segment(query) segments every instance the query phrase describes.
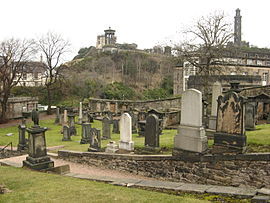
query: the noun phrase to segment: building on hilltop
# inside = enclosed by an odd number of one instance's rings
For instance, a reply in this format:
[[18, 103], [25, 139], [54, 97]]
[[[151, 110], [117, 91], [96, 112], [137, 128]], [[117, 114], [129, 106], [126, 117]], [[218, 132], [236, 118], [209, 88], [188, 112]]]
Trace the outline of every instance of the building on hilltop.
[[109, 27], [109, 29], [104, 30], [104, 34], [102, 35], [98, 35], [97, 38], [96, 48], [98, 49], [102, 49], [107, 47], [112, 48], [116, 48], [116, 43], [117, 37], [115, 35], [115, 30], [111, 29], [111, 27]]

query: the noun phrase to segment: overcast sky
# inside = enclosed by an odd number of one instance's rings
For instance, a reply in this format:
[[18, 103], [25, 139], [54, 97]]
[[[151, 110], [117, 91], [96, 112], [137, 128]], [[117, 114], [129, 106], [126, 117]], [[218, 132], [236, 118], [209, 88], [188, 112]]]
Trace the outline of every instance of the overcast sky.
[[136, 43], [140, 49], [150, 48], [158, 44], [164, 45], [172, 40], [181, 39], [180, 33], [182, 29], [196, 21], [199, 17], [207, 15], [216, 11], [224, 11], [229, 21], [233, 22], [236, 8], [240, 8], [242, 17], [242, 40], [248, 41], [253, 45], [261, 47], [270, 47], [270, 28], [269, 24], [270, 14], [269, 10], [270, 6], [270, 0], [249, 1], [245, 0], [189, 0], [185, 1], [175, 0], [42, 0], [0, 0], [1, 11], [0, 14], [1, 18], [0, 41], [11, 37], [20, 38], [35, 38], [50, 31], [58, 33], [71, 42], [72, 46], [72, 51], [67, 57], [68, 60], [72, 59], [81, 47], [95, 46], [97, 35], [102, 34], [110, 26], [115, 29], [118, 43]]

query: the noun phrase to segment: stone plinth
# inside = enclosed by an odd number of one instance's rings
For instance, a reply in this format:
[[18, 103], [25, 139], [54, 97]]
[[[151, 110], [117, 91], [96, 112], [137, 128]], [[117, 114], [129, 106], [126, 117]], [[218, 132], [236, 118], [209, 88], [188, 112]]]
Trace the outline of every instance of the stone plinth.
[[20, 125], [18, 126], [19, 132], [19, 142], [17, 148], [18, 151], [23, 151], [28, 149], [25, 137], [26, 130], [26, 126], [24, 125]]
[[54, 162], [50, 160], [50, 158], [47, 154], [46, 145], [45, 132], [48, 128], [42, 128], [38, 126], [34, 126], [34, 127], [27, 129], [27, 131], [29, 134], [28, 140], [29, 144], [28, 157], [27, 155], [26, 160], [23, 161], [23, 166], [26, 167], [36, 170], [40, 170], [54, 167]]
[[110, 141], [108, 145], [107, 143], [107, 146], [105, 150], [106, 153], [115, 153], [119, 150], [118, 147], [117, 143], [116, 145], [114, 141]]
[[95, 152], [100, 151], [101, 147], [101, 137], [100, 130], [99, 130], [95, 128], [91, 128], [90, 131], [90, 145], [88, 149], [88, 151]]
[[190, 89], [185, 91], [182, 95], [181, 112], [181, 122], [179, 127], [178, 132], [174, 139], [174, 150], [182, 150], [194, 153], [205, 153], [208, 147], [207, 142], [207, 138], [205, 135], [205, 130], [202, 125], [202, 96], [201, 92], [195, 89]]

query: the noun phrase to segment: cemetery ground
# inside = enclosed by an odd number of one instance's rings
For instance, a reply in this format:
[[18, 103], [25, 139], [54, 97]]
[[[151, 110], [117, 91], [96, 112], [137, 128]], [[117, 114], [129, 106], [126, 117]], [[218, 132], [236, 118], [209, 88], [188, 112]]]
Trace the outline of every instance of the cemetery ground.
[[[72, 136], [70, 141], [62, 141], [63, 135], [60, 133], [63, 126], [54, 124], [54, 119], [49, 119], [45, 120], [41, 120], [40, 125], [49, 129], [46, 132], [46, 139], [47, 147], [58, 146], [62, 146], [56, 149], [51, 152], [57, 152], [59, 148], [61, 150], [66, 150], [83, 151], [83, 152], [87, 151], [89, 144], [80, 144], [81, 136], [81, 125], [76, 124], [77, 136]], [[246, 131], [248, 146], [248, 152], [270, 152], [270, 124], [262, 124], [256, 126], [256, 131]], [[18, 125], [11, 126], [2, 128], [0, 127], [0, 146], [4, 146], [11, 142], [16, 147], [18, 143]], [[173, 140], [178, 130], [163, 130], [163, 132], [160, 136], [160, 149], [159, 154], [171, 154], [173, 146]], [[145, 137], [139, 137], [138, 134], [133, 134], [132, 140], [134, 141], [135, 145], [135, 153], [139, 154], [144, 153], [148, 153], [142, 149], [144, 149], [144, 145]], [[103, 152], [108, 143], [112, 140], [118, 143], [120, 139], [120, 134], [112, 133], [111, 140], [102, 140], [102, 148]], [[102, 122], [95, 120], [94, 123], [91, 123], [91, 127], [99, 129], [102, 129]], [[213, 143], [213, 140], [208, 140], [208, 145], [211, 147]], [[27, 127], [31, 127], [32, 123], [27, 123]], [[5, 136], [9, 133], [13, 133], [13, 136]]]

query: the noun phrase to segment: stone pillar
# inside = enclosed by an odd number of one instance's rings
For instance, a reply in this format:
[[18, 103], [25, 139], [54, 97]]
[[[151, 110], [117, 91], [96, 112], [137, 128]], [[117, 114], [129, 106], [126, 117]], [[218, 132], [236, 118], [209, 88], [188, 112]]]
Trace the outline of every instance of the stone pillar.
[[25, 123], [25, 119], [23, 119], [22, 124], [18, 126], [19, 132], [19, 142], [17, 147], [17, 151], [23, 151], [28, 149], [25, 137], [26, 127]]
[[23, 162], [23, 166], [26, 167], [36, 170], [40, 170], [54, 167], [54, 162], [50, 160], [50, 158], [47, 154], [46, 145], [45, 132], [48, 128], [42, 128], [38, 126], [34, 126], [34, 127], [27, 129], [28, 134], [29, 134], [28, 138], [29, 146], [28, 155], [24, 161]]
[[83, 144], [90, 143], [90, 134], [91, 124], [89, 123], [82, 123], [82, 138], [80, 142], [80, 144]]
[[155, 114], [151, 114], [146, 118], [145, 133], [145, 146], [148, 147], [154, 148], [159, 147], [159, 136], [160, 132], [159, 127], [159, 119]]
[[77, 134], [75, 124], [75, 115], [73, 114], [69, 114], [68, 117], [68, 124], [70, 132], [70, 136], [76, 136]]
[[111, 139], [111, 134], [110, 123], [111, 123], [110, 119], [106, 116], [105, 116], [102, 121], [102, 139]]
[[195, 89], [189, 89], [182, 93], [181, 110], [181, 120], [180, 125], [178, 128], [178, 132], [174, 139], [174, 154], [176, 155], [179, 153], [185, 152], [202, 153], [206, 152], [207, 148], [207, 138], [205, 135], [205, 130], [202, 125], [202, 93]]
[[82, 102], [80, 102], [79, 106], [79, 110], [78, 123], [81, 124], [82, 122], [83, 115], [82, 110]]
[[215, 135], [214, 133], [214, 138], [213, 153], [241, 153], [245, 152], [246, 148], [245, 124], [245, 108], [244, 101], [243, 97], [236, 95], [238, 94], [230, 90], [226, 95], [218, 97], [217, 127]]
[[95, 152], [96, 152], [100, 151], [101, 147], [101, 137], [100, 130], [99, 130], [95, 128], [91, 128], [90, 131], [90, 145], [88, 149], [88, 151]]
[[56, 108], [56, 116], [54, 124], [55, 122], [55, 124], [59, 124], [60, 122], [60, 109], [58, 108]]
[[121, 149], [129, 151], [133, 151], [134, 149], [134, 142], [132, 140], [132, 120], [131, 116], [127, 113], [125, 113], [121, 115], [120, 122], [120, 134], [119, 149]]
[[211, 114], [209, 120], [209, 129], [216, 130], [216, 126], [217, 112], [217, 100], [220, 95], [222, 95], [222, 88], [221, 83], [217, 81], [217, 82], [214, 83], [212, 87], [212, 99]]
[[63, 128], [63, 136], [62, 141], [71, 141], [70, 134], [70, 127], [66, 125], [64, 125]]
[[67, 110], [64, 110], [63, 123], [63, 125], [66, 125], [68, 121], [67, 112]]
[[245, 104], [245, 129], [248, 130], [255, 130], [255, 125], [256, 121], [255, 116], [256, 112], [255, 111], [255, 104], [256, 106], [255, 102], [250, 102]]

